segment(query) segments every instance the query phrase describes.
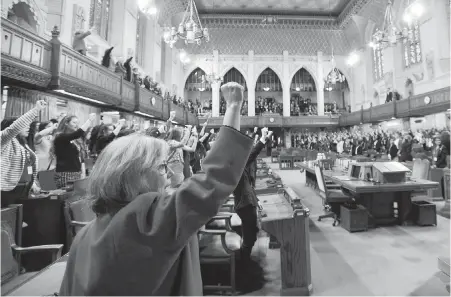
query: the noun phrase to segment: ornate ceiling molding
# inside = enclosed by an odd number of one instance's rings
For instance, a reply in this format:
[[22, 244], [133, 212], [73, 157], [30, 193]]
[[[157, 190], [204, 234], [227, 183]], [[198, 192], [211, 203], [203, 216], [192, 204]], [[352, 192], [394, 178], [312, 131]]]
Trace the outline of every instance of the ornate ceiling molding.
[[278, 15], [270, 16], [277, 20], [273, 23], [269, 24], [263, 22], [264, 15], [202, 15], [201, 20], [204, 26], [208, 28], [239, 28], [262, 29], [268, 28], [287, 29], [321, 29], [336, 30], [340, 29], [337, 25], [335, 18], [315, 18], [297, 17], [299, 18], [284, 16], [276, 16]]
[[[277, 18], [277, 23], [262, 25], [262, 19], [266, 15], [241, 15], [219, 14], [200, 14], [203, 23], [206, 27], [221, 28], [274, 28], [279, 28], [284, 29], [288, 28], [297, 29], [319, 29], [340, 30], [344, 29], [352, 18], [353, 15], [357, 15], [366, 5], [375, 2], [382, 2], [385, 0], [351, 0], [338, 17], [304, 17], [284, 15], [267, 15]], [[164, 25], [169, 20], [176, 14], [185, 11], [186, 0], [155, 0], [159, 9], [159, 21], [160, 25]]]

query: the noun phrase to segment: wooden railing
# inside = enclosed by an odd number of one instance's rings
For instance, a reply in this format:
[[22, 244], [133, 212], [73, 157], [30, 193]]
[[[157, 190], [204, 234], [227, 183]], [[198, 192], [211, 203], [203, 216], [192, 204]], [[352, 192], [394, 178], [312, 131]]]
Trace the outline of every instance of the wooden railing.
[[[52, 48], [50, 42], [38, 36], [32, 32], [26, 30], [7, 20], [2, 17], [1, 26], [2, 24], [1, 57], [1, 68], [2, 78], [8, 78], [41, 87], [47, 87], [51, 78], [51, 72], [50, 68], [51, 62], [51, 54]], [[25, 68], [21, 65], [28, 65]]]
[[[246, 128], [259, 127], [268, 127], [272, 128], [279, 127], [305, 128], [314, 127], [337, 127], [339, 118], [335, 116], [295, 116], [285, 117], [278, 115], [274, 115], [272, 116], [247, 116], [241, 118], [241, 126]], [[220, 127], [223, 121], [223, 117], [214, 117], [209, 120], [209, 126], [216, 127]], [[199, 119], [199, 123], [202, 124], [207, 119]]]
[[362, 123], [374, 123], [392, 119], [394, 118], [413, 117], [418, 117], [441, 112], [444, 112], [450, 108], [450, 88], [449, 87], [413, 96], [409, 98], [391, 102], [375, 106], [365, 109], [347, 114], [341, 115], [339, 121], [340, 126], [345, 126], [358, 125]]
[[17, 83], [27, 83], [31, 86], [37, 86], [50, 91], [57, 90], [64, 91], [65, 96], [80, 100], [87, 98], [91, 103], [95, 101], [120, 111], [141, 112], [157, 119], [165, 120], [169, 118], [170, 110], [176, 110], [176, 121], [180, 124], [198, 125], [198, 117], [181, 106], [177, 106], [149, 90], [141, 88], [138, 84], [128, 82], [110, 69], [106, 68], [89, 58], [78, 53], [68, 46], [61, 43], [59, 39], [59, 31], [56, 26], [52, 32], [52, 39], [48, 41], [38, 36], [33, 32], [24, 29], [2, 17], [2, 78], [12, 79]]

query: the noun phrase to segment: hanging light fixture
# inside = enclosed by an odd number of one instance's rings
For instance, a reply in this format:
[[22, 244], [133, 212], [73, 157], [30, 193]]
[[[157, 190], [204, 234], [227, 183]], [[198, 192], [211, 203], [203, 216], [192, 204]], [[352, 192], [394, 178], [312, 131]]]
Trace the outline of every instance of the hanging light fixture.
[[345, 78], [338, 69], [337, 69], [333, 51], [333, 47], [332, 49], [331, 62], [332, 68], [331, 72], [328, 74], [325, 80], [326, 84], [331, 84], [333, 85], [339, 82], [341, 83], [345, 81]]
[[194, 0], [188, 0], [188, 5], [181, 22], [178, 27], [178, 29], [174, 27], [165, 27], [163, 37], [165, 42], [169, 44], [171, 48], [180, 39], [185, 40], [185, 44], [191, 44], [195, 43], [200, 46], [202, 40], [208, 42], [210, 38], [209, 33], [207, 28], [203, 28], [200, 20]]
[[[211, 66], [211, 71], [210, 73], [206, 75], [205, 80], [207, 82], [210, 84], [221, 83], [223, 82], [223, 77], [222, 77], [214, 72], [214, 57], [213, 55]], [[208, 59], [207, 60], [208, 62]]]
[[[382, 29], [377, 29], [375, 33], [373, 34], [371, 42], [369, 44], [370, 47], [375, 48], [385, 48], [391, 46], [396, 46], [397, 43], [405, 39], [411, 39], [413, 38], [412, 34], [409, 34], [409, 31], [406, 27], [401, 30], [396, 26], [393, 17], [394, 13], [392, 0], [388, 0], [388, 2], [385, 13], [384, 18]], [[417, 6], [413, 6], [415, 13], [415, 18], [423, 12], [419, 10]], [[413, 16], [409, 14], [408, 17], [403, 18], [409, 22], [411, 22]]]

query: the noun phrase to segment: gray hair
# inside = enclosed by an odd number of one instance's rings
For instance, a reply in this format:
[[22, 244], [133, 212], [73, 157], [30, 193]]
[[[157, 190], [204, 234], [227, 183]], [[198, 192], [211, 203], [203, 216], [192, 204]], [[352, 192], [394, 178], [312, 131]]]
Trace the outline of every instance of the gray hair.
[[113, 213], [117, 211], [141, 194], [149, 192], [162, 192], [166, 184], [166, 176], [162, 176], [159, 166], [165, 164], [169, 149], [168, 145], [165, 141], [140, 134], [133, 134], [116, 139], [105, 148], [99, 156], [89, 178], [88, 195], [93, 201], [92, 208], [97, 215], [107, 213]]

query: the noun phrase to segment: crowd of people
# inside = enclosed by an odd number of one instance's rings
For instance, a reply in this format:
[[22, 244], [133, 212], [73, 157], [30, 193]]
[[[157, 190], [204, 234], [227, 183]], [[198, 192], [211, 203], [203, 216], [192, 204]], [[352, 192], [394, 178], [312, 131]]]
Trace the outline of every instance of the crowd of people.
[[90, 114], [86, 123], [80, 123], [78, 117], [69, 115], [43, 123], [35, 121], [41, 111], [48, 107], [44, 100], [37, 101], [36, 106], [19, 118], [4, 119], [1, 124], [2, 163], [1, 168], [1, 196], [2, 208], [40, 192], [39, 174], [45, 171], [54, 170], [56, 187], [64, 190], [70, 182], [85, 178], [87, 173], [83, 165], [86, 159], [92, 158], [95, 162], [88, 179], [87, 197], [91, 202], [96, 219], [78, 232], [70, 251], [65, 274], [60, 291], [60, 295], [203, 295], [200, 271], [197, 231], [213, 217], [229, 195], [234, 194], [236, 211], [242, 220], [242, 230], [243, 244], [237, 252], [241, 261], [249, 260], [258, 233], [257, 214], [258, 202], [255, 192], [256, 159], [262, 149], [270, 143], [273, 134], [267, 128], [255, 129], [244, 134], [240, 132], [240, 117], [243, 100], [243, 87], [235, 83], [230, 83], [220, 87], [227, 105], [222, 128], [216, 133], [212, 128], [207, 132], [208, 120], [200, 127], [182, 127], [172, 124], [176, 114], [173, 110], [165, 125], [140, 131], [133, 127], [128, 127], [125, 120], [120, 119], [116, 125], [102, 123], [96, 126], [98, 114]]
[[294, 147], [306, 149], [317, 150], [321, 152], [334, 152], [339, 154], [360, 155], [364, 155], [373, 152], [380, 156], [385, 155], [388, 159], [401, 162], [412, 161], [414, 157], [430, 157], [431, 165], [440, 168], [446, 168], [446, 156], [450, 156], [450, 133], [446, 130], [429, 129], [415, 132], [410, 131], [404, 132], [392, 132], [392, 133], [381, 131], [366, 132], [342, 130], [333, 132], [307, 133], [300, 133], [292, 135], [292, 142]]

